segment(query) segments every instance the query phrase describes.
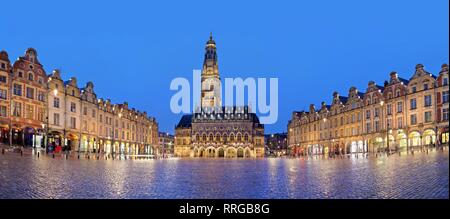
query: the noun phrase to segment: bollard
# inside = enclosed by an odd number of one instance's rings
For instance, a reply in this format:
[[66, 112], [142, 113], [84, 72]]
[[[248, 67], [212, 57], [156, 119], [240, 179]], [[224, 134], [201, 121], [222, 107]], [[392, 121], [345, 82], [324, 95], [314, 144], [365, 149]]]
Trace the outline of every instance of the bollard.
[[37, 156], [39, 159], [40, 155], [40, 152], [37, 152]]
[[88, 160], [90, 159], [90, 155], [87, 156]]
[[2, 154], [5, 154], [5, 150], [6, 149], [2, 148]]
[[55, 158], [55, 154], [53, 152], [52, 157], [53, 158]]
[[78, 154], [77, 158], [80, 159], [80, 155]]
[[22, 157], [23, 155], [23, 151], [21, 149], [20, 153]]

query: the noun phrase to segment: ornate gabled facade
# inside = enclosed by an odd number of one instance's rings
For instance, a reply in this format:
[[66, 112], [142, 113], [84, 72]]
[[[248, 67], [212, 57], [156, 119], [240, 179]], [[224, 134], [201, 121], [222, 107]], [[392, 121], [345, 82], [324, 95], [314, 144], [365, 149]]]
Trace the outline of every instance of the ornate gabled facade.
[[8, 55], [7, 51], [1, 51], [0, 54], [0, 142], [5, 144], [9, 144], [10, 137], [10, 133], [9, 128], [12, 121], [10, 116], [11, 98], [11, 76], [12, 78], [11, 71], [12, 67]]
[[87, 153], [124, 154], [128, 155], [151, 154], [154, 147], [158, 147], [158, 124], [154, 117], [149, 117], [146, 112], [141, 112], [133, 108], [128, 108], [128, 103], [118, 104], [112, 104], [110, 100], [99, 99], [94, 90], [94, 84], [90, 81], [82, 88], [78, 87], [77, 80], [74, 76], [67, 81], [63, 81], [60, 70], [55, 70], [47, 76], [37, 57], [37, 51], [31, 48], [26, 51], [25, 55], [21, 57], [11, 66], [6, 52], [0, 52], [0, 125], [1, 130], [0, 143], [23, 146], [44, 147], [48, 145], [62, 146], [63, 150]]
[[45, 127], [44, 123], [46, 120], [46, 108], [47, 76], [43, 67], [39, 61], [36, 49], [30, 48], [26, 50], [25, 55], [20, 57], [14, 62], [12, 70], [11, 97], [11, 125], [10, 129], [12, 136], [12, 144], [15, 144], [29, 146], [36, 146], [43, 138]]
[[353, 87], [349, 90], [348, 97], [343, 97], [334, 92], [331, 107], [323, 103], [321, 109], [316, 111], [314, 104], [310, 106], [309, 112], [294, 112], [288, 124], [288, 142], [292, 155], [328, 155], [358, 153], [374, 153], [384, 151], [404, 151], [427, 145], [435, 145], [448, 144], [449, 139], [448, 122], [448, 68], [447, 64], [442, 65], [442, 69], [438, 77], [425, 71], [423, 65], [417, 64], [415, 72], [410, 80], [400, 78], [395, 71], [390, 74], [390, 79], [380, 86], [371, 80], [364, 94]]
[[257, 115], [250, 110], [247, 106], [238, 106], [222, 107], [221, 98], [221, 85], [218, 68], [217, 60], [216, 45], [211, 35], [207, 42], [201, 80], [201, 107], [197, 108], [194, 114], [186, 115], [183, 116], [175, 129], [175, 146], [174, 150], [175, 156], [182, 157], [260, 157], [264, 156], [264, 127], [259, 121]]

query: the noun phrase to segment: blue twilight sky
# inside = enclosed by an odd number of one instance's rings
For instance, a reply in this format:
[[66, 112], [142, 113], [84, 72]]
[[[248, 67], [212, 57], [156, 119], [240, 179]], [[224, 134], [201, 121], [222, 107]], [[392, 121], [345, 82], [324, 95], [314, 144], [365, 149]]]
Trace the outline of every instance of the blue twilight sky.
[[77, 76], [80, 86], [93, 80], [98, 97], [109, 97], [114, 102], [128, 101], [131, 107], [143, 110], [156, 117], [159, 122], [161, 131], [174, 132], [174, 127], [182, 115], [171, 114], [169, 102], [174, 92], [169, 90], [170, 81], [176, 77], [192, 78], [192, 70], [202, 68], [204, 45], [212, 31], [218, 47], [219, 66], [222, 77], [279, 77], [279, 115], [277, 124], [266, 126], [266, 133], [285, 131], [292, 110], [306, 110], [311, 102], [319, 106], [321, 101], [330, 102], [333, 90], [345, 95], [351, 85], [364, 92], [370, 79], [381, 85], [393, 69], [401, 76], [409, 79], [417, 63], [422, 63], [428, 71], [438, 74], [442, 63], [447, 63], [449, 58], [449, 0], [365, 1], [323, 1], [221, 1], [161, 1], [157, 2], [143, 1], [33, 1], [2, 1], [0, 20], [0, 48], [8, 52], [13, 61], [29, 47], [36, 47], [41, 62], [48, 73], [55, 68], [62, 69], [63, 77]]

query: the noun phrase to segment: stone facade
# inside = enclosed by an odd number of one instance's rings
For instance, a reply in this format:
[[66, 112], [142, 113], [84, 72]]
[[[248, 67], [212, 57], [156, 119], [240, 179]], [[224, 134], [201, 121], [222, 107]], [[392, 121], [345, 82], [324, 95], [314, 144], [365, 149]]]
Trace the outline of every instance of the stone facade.
[[150, 154], [158, 144], [158, 124], [154, 117], [149, 117], [146, 112], [142, 112], [128, 107], [128, 103], [118, 104], [112, 104], [110, 100], [99, 99], [94, 90], [94, 84], [90, 81], [82, 88], [78, 87], [76, 78], [72, 77], [69, 81], [64, 81], [59, 70], [54, 70], [51, 75], [46, 75], [44, 70], [37, 58], [37, 52], [33, 49], [28, 49], [23, 57], [19, 58], [11, 68], [8, 57], [5, 51], [0, 52], [0, 83], [1, 95], [5, 90], [5, 98], [2, 98], [0, 104], [1, 108], [0, 125], [2, 131], [1, 142], [5, 144], [39, 147], [44, 147], [49, 144], [60, 145], [63, 149], [81, 152], [103, 152], [109, 154]]
[[201, 94], [200, 107], [196, 108], [195, 113], [183, 116], [175, 129], [175, 142], [174, 155], [180, 157], [264, 157], [264, 126], [260, 123], [256, 114], [251, 112], [248, 106], [237, 106], [223, 107], [221, 101], [221, 85], [218, 66], [216, 47], [215, 42], [210, 35], [210, 39], [206, 42], [205, 57], [201, 78]]
[[39, 145], [42, 140], [44, 135], [46, 116], [46, 106], [47, 76], [43, 67], [39, 62], [36, 50], [30, 48], [26, 50], [25, 54], [17, 59], [11, 67], [8, 55], [5, 51], [0, 52], [0, 64], [2, 97], [0, 101], [1, 109], [0, 119], [1, 135], [1, 142], [8, 144], [13, 144], [27, 146], [34, 146]]
[[315, 155], [361, 153], [374, 153], [384, 151], [402, 151], [409, 150], [426, 145], [448, 145], [449, 138], [448, 123], [448, 68], [447, 64], [442, 65], [442, 70], [437, 77], [426, 71], [422, 64], [417, 64], [415, 72], [409, 81], [398, 77], [396, 72], [391, 72], [389, 81], [385, 81], [384, 86], [377, 86], [374, 81], [369, 82], [368, 87], [364, 93], [359, 92], [355, 87], [350, 88], [347, 98], [342, 96], [335, 92], [330, 106], [323, 102], [320, 108], [316, 110], [314, 105], [310, 105], [309, 111], [299, 111], [293, 112], [292, 117], [288, 124], [288, 141], [291, 155]]

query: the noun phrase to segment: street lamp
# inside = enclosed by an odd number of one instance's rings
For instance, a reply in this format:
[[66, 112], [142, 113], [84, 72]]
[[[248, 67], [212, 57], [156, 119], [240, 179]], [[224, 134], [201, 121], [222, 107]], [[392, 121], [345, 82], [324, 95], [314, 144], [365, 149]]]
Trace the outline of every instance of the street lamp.
[[[324, 117], [323, 120], [324, 125], [323, 126], [323, 131], [324, 129], [326, 134], [326, 124], [327, 118]], [[330, 156], [330, 150], [328, 150], [328, 157]], [[330, 145], [329, 144], [329, 148], [328, 149], [332, 146]], [[324, 139], [325, 141], [325, 136]], [[325, 152], [324, 150], [323, 153]], [[328, 143], [330, 144], [332, 143]]]

